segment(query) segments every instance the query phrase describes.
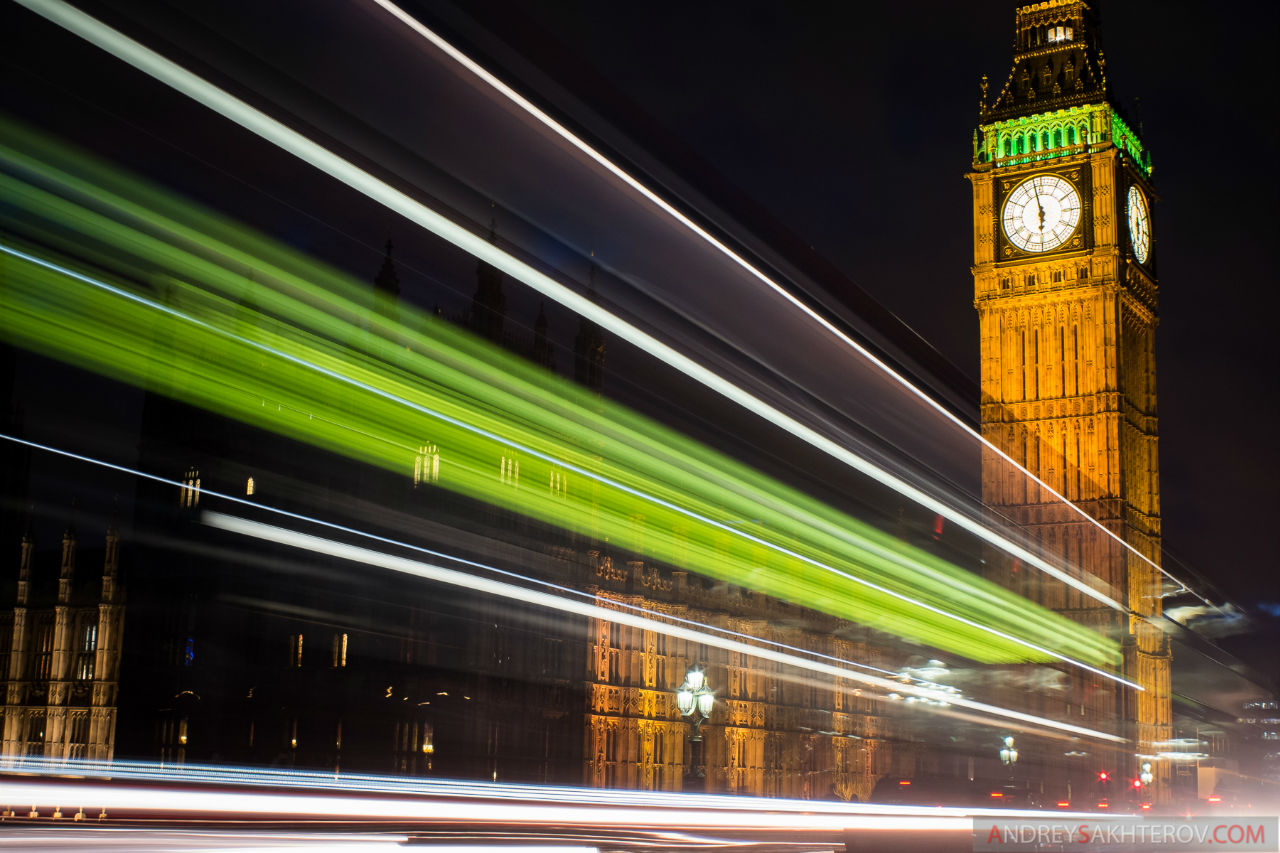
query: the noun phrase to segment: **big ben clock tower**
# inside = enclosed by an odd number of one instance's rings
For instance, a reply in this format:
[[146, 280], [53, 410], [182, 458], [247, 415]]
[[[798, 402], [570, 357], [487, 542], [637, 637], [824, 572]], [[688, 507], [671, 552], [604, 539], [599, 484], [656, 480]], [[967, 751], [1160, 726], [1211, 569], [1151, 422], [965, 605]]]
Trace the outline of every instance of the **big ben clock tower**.
[[[1140, 756], [1154, 756], [1170, 735], [1169, 644], [1149, 619], [1160, 616], [1160, 534], [1154, 334], [1157, 318], [1156, 240], [1152, 216], [1151, 159], [1139, 135], [1117, 110], [1110, 94], [1095, 8], [1082, 0], [1047, 0], [1017, 9], [1013, 70], [990, 103], [985, 88], [973, 155], [974, 278], [981, 342], [981, 417], [984, 438], [1047, 485], [1037, 485], [993, 451], [983, 457], [983, 497], [988, 507], [1025, 528], [1050, 553], [1095, 584], [1128, 610], [1112, 608], [1011, 565], [995, 568], [1001, 580], [1029, 597], [1115, 637], [1124, 646], [1123, 676], [1142, 690], [1071, 672], [1065, 694], [1045, 699], [1045, 712], [1120, 730], [1133, 748], [1089, 760], [1123, 779], [1138, 776]], [[1169, 769], [1154, 758], [1149, 796], [1158, 802], [1168, 797]]]

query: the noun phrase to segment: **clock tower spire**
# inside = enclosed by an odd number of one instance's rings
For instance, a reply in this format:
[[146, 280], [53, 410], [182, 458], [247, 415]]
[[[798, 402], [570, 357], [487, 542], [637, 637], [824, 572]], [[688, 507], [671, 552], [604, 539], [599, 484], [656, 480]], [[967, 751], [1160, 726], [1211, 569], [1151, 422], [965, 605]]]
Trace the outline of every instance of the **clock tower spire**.
[[[1116, 610], [1010, 563], [987, 562], [998, 579], [1032, 599], [1113, 636], [1124, 645], [1123, 676], [1141, 688], [1107, 686], [1084, 674], [1068, 673], [1069, 692], [1046, 699], [1042, 712], [1099, 728], [1113, 727], [1131, 743], [1112, 757], [1111, 772], [1137, 774], [1134, 754], [1155, 755], [1171, 734], [1169, 647], [1153, 620], [1161, 614], [1160, 529], [1154, 336], [1157, 320], [1156, 246], [1152, 229], [1151, 156], [1111, 97], [1095, 4], [1081, 0], [1045, 0], [1016, 10], [1013, 68], [990, 104], [984, 93], [972, 162], [975, 306], [979, 314], [982, 434], [997, 450], [983, 454], [983, 499], [991, 511], [1023, 527], [1051, 555], [1123, 606]], [[1153, 761], [1152, 800], [1167, 800], [1171, 770]], [[1053, 767], [1054, 775], [1080, 773], [1079, 786], [1098, 768]]]

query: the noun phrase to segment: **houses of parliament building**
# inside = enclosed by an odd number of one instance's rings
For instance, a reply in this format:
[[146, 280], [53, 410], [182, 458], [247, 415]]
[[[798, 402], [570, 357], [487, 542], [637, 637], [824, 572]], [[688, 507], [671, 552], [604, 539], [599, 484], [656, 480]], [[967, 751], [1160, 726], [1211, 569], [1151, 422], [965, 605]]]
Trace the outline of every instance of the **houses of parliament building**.
[[[434, 487], [441, 451], [427, 444], [404, 472], [363, 471], [148, 392], [142, 405], [138, 468], [167, 478], [140, 480], [129, 519], [86, 520], [71, 510], [60, 541], [41, 542], [26, 518], [23, 478], [32, 450], [5, 445], [6, 497], [0, 603], [1, 760], [27, 756], [275, 766], [672, 791], [693, 789], [781, 797], [865, 800], [882, 795], [885, 779], [1004, 779], [993, 728], [948, 722], [949, 738], [938, 742], [938, 716], [842, 679], [788, 674], [781, 665], [601, 618], [547, 616], [465, 590], [440, 588], [262, 544], [249, 553], [231, 535], [199, 523], [199, 512], [234, 494], [289, 511], [337, 506], [383, 531], [446, 541], [461, 554], [503, 554], [524, 573], [585, 593], [603, 608], [644, 610], [891, 673], [924, 663], [894, 639], [863, 626], [616, 549], [608, 541], [558, 532]], [[1159, 514], [1154, 349], [1157, 295], [1150, 156], [1112, 100], [1094, 10], [1083, 0], [1048, 0], [1017, 9], [1014, 66], [1002, 88], [984, 96], [972, 161], [975, 302], [981, 340], [981, 428], [991, 447], [983, 461], [982, 497], [991, 514], [1024, 528], [1050, 554], [1122, 595], [1129, 614], [1099, 607], [1068, 589], [1032, 584], [1014, 562], [992, 555], [984, 568], [989, 578], [1124, 643], [1123, 673], [1141, 692], [1073, 674], [1066, 692], [1016, 697], [1018, 708], [1100, 730], [1115, 728], [1142, 754], [1171, 738], [1169, 642], [1143, 618], [1159, 615]], [[555, 366], [546, 316], [540, 311], [529, 344], [507, 331], [503, 276], [482, 262], [469, 310], [456, 322], [547, 369]], [[691, 666], [703, 667], [717, 701], [703, 732], [705, 775], [691, 773], [690, 724], [676, 706], [676, 691]], [[1039, 757], [1032, 737], [1023, 742], [1021, 790], [1054, 797], [1092, 778], [1094, 769]], [[606, 340], [585, 318], [573, 339], [573, 377], [598, 393], [605, 379]], [[373, 287], [380, 310], [394, 310], [400, 286], [389, 248]], [[278, 471], [281, 459], [324, 478], [317, 499]], [[893, 532], [918, 547], [934, 548], [940, 531], [908, 524]], [[1111, 759], [1120, 775], [1134, 771], [1132, 749]], [[1157, 763], [1156, 797], [1169, 789], [1168, 768]], [[21, 416], [9, 407], [5, 432], [21, 434]]]

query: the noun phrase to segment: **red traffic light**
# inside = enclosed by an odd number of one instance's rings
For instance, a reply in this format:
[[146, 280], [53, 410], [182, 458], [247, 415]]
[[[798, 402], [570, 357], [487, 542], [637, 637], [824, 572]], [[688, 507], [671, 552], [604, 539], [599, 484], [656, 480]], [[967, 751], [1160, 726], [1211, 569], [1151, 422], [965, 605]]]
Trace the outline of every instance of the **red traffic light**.
[[1139, 789], [1143, 787], [1143, 784], [1141, 780], [1137, 778], [1132, 780], [1132, 785], [1134, 789]]
[[1109, 780], [1109, 774], [1105, 771], [1100, 771], [1098, 774], [1098, 780], [1104, 782]]

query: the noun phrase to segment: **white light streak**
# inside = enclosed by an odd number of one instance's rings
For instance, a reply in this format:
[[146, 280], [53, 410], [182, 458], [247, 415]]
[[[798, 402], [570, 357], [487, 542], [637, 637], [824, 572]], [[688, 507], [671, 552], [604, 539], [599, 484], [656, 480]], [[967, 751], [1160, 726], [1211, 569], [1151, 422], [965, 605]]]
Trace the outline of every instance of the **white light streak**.
[[[889, 691], [894, 691], [928, 699], [935, 695], [930, 689], [827, 664], [645, 617], [439, 566], [358, 547], [271, 525], [206, 510], [203, 521], [216, 528], [350, 561], [378, 567], [570, 614], [614, 622], [795, 667], [832, 677], [848, 679]], [[1122, 743], [1118, 736], [971, 700], [956, 696], [949, 699], [950, 704], [992, 715], [1086, 737]]]
[[[158, 853], [229, 851], [236, 853], [279, 853], [286, 850], [327, 851], [334, 853], [390, 853], [394, 850], [402, 850], [409, 839], [406, 835], [391, 836], [365, 832], [361, 833], [337, 834], [321, 832], [265, 833], [240, 829], [228, 830], [179, 830], [141, 826], [125, 829], [79, 824], [68, 826], [64, 818], [60, 825], [45, 824], [29, 831], [7, 830], [4, 837], [6, 849], [29, 851], [43, 850], [54, 851], [98, 849], [121, 850], [133, 853], [144, 850], [154, 850]], [[578, 851], [595, 850], [599, 848], [571, 848]], [[468, 848], [479, 853], [485, 847]], [[530, 853], [526, 846], [522, 853]]]
[[797, 814], [791, 810], [625, 807], [519, 802], [488, 802], [453, 797], [440, 799], [233, 791], [168, 787], [161, 792], [152, 787], [49, 781], [34, 782], [18, 777], [0, 778], [0, 801], [18, 803], [92, 803], [95, 808], [179, 815], [233, 815], [241, 817], [407, 820], [449, 824], [480, 823], [536, 824], [545, 826], [646, 827], [718, 829], [840, 831], [851, 828], [884, 829], [969, 830], [970, 819], [961, 815], [928, 817], [893, 814], [810, 812], [804, 816], [803, 826], [797, 826]]
[[[239, 496], [206, 489], [202, 493], [207, 497], [214, 497], [240, 505], [354, 535], [383, 544], [399, 547], [466, 566], [593, 601], [596, 597], [574, 589], [527, 577], [476, 561], [458, 557], [363, 531], [343, 525], [255, 502]], [[876, 682], [892, 683], [895, 689], [928, 696], [928, 687], [902, 684], [901, 674], [788, 645], [760, 639], [744, 633], [727, 630], [692, 620], [654, 613], [638, 606], [615, 601], [618, 607], [655, 617], [644, 621], [661, 627], [650, 629], [672, 634], [673, 623], [693, 627], [692, 634], [701, 637], [713, 637], [707, 631], [749, 640], [779, 649], [795, 651], [837, 663], [842, 666], [828, 668], [841, 674], [837, 677], [852, 677], [847, 667], [851, 666], [887, 674], [893, 682], [875, 678]], [[0, 439], [163, 484], [181, 487], [181, 482], [28, 440], [0, 433]], [[616, 610], [602, 609], [606, 620], [619, 621]], [[762, 651], [762, 646], [738, 643], [734, 645]], [[781, 658], [807, 660], [782, 653]], [[1110, 735], [1099, 733], [1104, 739], [1121, 740]], [[270, 525], [262, 525], [270, 530], [284, 530]], [[206, 520], [218, 514], [205, 512]], [[1069, 661], [1087, 669], [1092, 669], [1085, 664]], [[511, 589], [522, 590], [527, 588], [511, 585]], [[465, 577], [474, 577], [465, 573], [457, 573]]]
[[[395, 188], [264, 113], [61, 0], [15, 0], [21, 4], [199, 102], [395, 212], [637, 346], [715, 392], [863, 474], [1104, 605], [1123, 612], [1130, 612], [1122, 603], [1052, 565], [1037, 554], [867, 460], [760, 399], [687, 356]], [[1098, 669], [1098, 673], [1138, 690], [1142, 687]], [[936, 407], [929, 397], [899, 377], [899, 381]]]
[[389, 0], [371, 0], [561, 138], [602, 167], [659, 209], [710, 245], [892, 379], [903, 388], [988, 449], [995, 453], [1078, 515], [1174, 582], [1200, 596], [1117, 534], [1102, 524], [985, 438], [978, 432], [859, 343], [643, 184], [485, 69]]
[[[932, 807], [818, 800], [777, 799], [742, 795], [721, 795], [484, 782], [365, 775], [264, 767], [209, 765], [167, 765], [154, 762], [66, 760], [41, 757], [11, 757], [0, 763], [0, 793], [4, 793], [5, 771], [22, 774], [77, 774], [189, 787], [198, 784], [257, 788], [277, 787], [351, 793], [383, 793], [401, 797], [473, 798], [489, 801], [510, 801], [726, 811], [761, 811], [775, 813], [849, 815], [882, 815], [903, 818], [917, 816], [992, 816], [1015, 817], [1044, 815], [1040, 811], [960, 807]], [[96, 790], [97, 782], [89, 781], [85, 790]]]

